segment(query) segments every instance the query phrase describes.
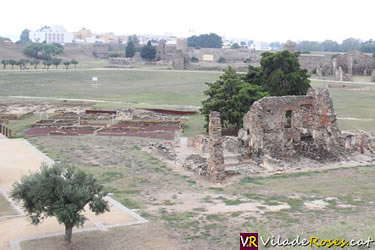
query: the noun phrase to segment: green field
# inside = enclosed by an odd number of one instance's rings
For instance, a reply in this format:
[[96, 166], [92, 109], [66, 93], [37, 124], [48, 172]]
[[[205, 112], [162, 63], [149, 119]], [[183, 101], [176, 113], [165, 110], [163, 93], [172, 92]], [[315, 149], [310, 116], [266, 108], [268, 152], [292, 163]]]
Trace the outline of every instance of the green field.
[[[199, 105], [203, 97], [202, 91], [207, 87], [203, 83], [207, 81], [213, 81], [218, 78], [219, 73], [208, 73], [204, 72], [200, 73], [164, 71], [117, 70], [83, 70], [85, 71], [23, 72], [11, 72], [1, 73], [0, 92], [0, 96], [12, 96], [10, 95], [25, 96], [54, 97], [84, 99], [91, 99], [113, 101], [118, 101], [137, 104], [137, 103], [157, 105]], [[93, 76], [99, 77], [97, 82], [92, 81]]]
[[[61, 71], [40, 71], [18, 72], [0, 71], [0, 102], [37, 102], [46, 101], [53, 102], [55, 98], [86, 99], [104, 101], [96, 103], [94, 107], [99, 109], [112, 108], [143, 107], [156, 107], [180, 109], [198, 109], [204, 97], [203, 92], [207, 86], [203, 83], [215, 81], [221, 73], [215, 72], [203, 72], [148, 70], [87, 70]], [[340, 128], [346, 130], [375, 130], [375, 113], [373, 109], [375, 105], [375, 90], [356, 90], [333, 88], [329, 90], [333, 98], [335, 110], [337, 114]], [[187, 123], [190, 128], [185, 132], [188, 136], [204, 130], [202, 117], [196, 117]], [[329, 84], [344, 84], [338, 83], [316, 81], [312, 80], [312, 87], [323, 87]], [[33, 119], [29, 117], [27, 121], [19, 121], [10, 125], [18, 130]], [[9, 98], [9, 96], [19, 96], [42, 97], [39, 99], [29, 99]], [[374, 87], [374, 84], [365, 84], [365, 79], [359, 78], [361, 83], [350, 83], [365, 86]], [[94, 75], [100, 79], [95, 82], [91, 80]]]

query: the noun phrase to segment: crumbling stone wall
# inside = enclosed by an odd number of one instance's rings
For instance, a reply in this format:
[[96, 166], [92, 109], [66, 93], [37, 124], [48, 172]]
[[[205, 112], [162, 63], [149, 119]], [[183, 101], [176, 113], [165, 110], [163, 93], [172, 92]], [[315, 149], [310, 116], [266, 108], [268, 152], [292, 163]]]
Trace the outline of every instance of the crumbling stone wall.
[[349, 52], [342, 55], [338, 55], [337, 58], [337, 67], [342, 67], [343, 71], [348, 74], [350, 75], [354, 74], [355, 75], [365, 75], [363, 74], [369, 75], [375, 67], [375, 59], [372, 57], [358, 51], [351, 51], [353, 52]]
[[222, 130], [221, 126], [220, 113], [215, 111], [211, 111], [209, 117], [209, 149], [208, 170], [208, 174], [210, 182], [216, 183], [224, 180], [225, 176], [224, 157], [222, 141]]
[[287, 160], [295, 159], [301, 156], [321, 161], [328, 160], [338, 160], [342, 154], [342, 149], [340, 146], [340, 131], [337, 125], [332, 100], [327, 89], [309, 89], [307, 96], [296, 96], [266, 97], [256, 102], [251, 106], [250, 110], [244, 117], [244, 129], [247, 135], [249, 150], [255, 160], [262, 161], [265, 155], [278, 159]]

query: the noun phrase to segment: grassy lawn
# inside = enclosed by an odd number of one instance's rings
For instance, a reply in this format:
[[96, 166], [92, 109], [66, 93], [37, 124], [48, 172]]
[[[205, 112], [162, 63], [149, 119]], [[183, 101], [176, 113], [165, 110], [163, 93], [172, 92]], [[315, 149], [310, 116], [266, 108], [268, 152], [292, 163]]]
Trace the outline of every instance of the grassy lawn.
[[[92, 99], [161, 105], [165, 104], [174, 105], [199, 105], [203, 97], [203, 90], [207, 88], [204, 82], [209, 81], [213, 81], [218, 78], [219, 73], [202, 72], [194, 73], [190, 72], [154, 71], [103, 70], [91, 70], [87, 71], [54, 71], [46, 72], [7, 72], [2, 74], [0, 84], [0, 96], [18, 95], [19, 96], [31, 96]], [[91, 81], [93, 76], [97, 76], [99, 80], [96, 82]]]
[[5, 216], [15, 215], [17, 214], [16, 212], [5, 198], [1, 195], [0, 196], [0, 217]]
[[[54, 159], [74, 164], [95, 176], [109, 191], [114, 193], [113, 197], [129, 208], [136, 208], [141, 215], [149, 219], [151, 223], [132, 237], [131, 241], [142, 240], [150, 227], [155, 223], [166, 233], [152, 238], [156, 240], [177, 240], [181, 249], [238, 249], [238, 237], [240, 232], [259, 232], [262, 236], [279, 235], [286, 238], [296, 237], [297, 234], [307, 238], [311, 236], [357, 238], [375, 237], [375, 200], [373, 176], [375, 175], [375, 166], [371, 166], [278, 176], [265, 178], [233, 177], [226, 185], [210, 186], [197, 177], [175, 166], [167, 166], [156, 158], [141, 150], [151, 140], [125, 137], [106, 137], [83, 136], [79, 137], [47, 137], [31, 138], [31, 142]], [[119, 243], [116, 247], [107, 249], [133, 249], [118, 231], [125, 230], [132, 230], [132, 226], [126, 229], [115, 229], [105, 233], [98, 232], [73, 236], [74, 244], [81, 244], [76, 249], [101, 249], [99, 245], [92, 244], [98, 234], [104, 242], [114, 241]], [[62, 240], [62, 236], [57, 238], [23, 243], [26, 249], [37, 249], [42, 246], [58, 245]], [[86, 247], [81, 241], [89, 242]], [[324, 204], [317, 207], [310, 204]], [[66, 249], [57, 247], [52, 249]]]
[[[211, 82], [217, 79], [220, 73], [210, 72], [187, 72], [136, 70], [88, 70], [78, 71], [22, 72], [1, 72], [0, 91], [0, 102], [36, 102], [47, 101], [42, 99], [19, 99], [6, 97], [11, 95], [84, 99], [104, 100], [109, 102], [98, 102], [93, 107], [98, 109], [118, 109], [130, 107], [155, 107], [175, 109], [198, 109], [204, 97], [203, 92], [206, 88], [205, 82]], [[372, 109], [375, 105], [375, 91], [367, 90], [354, 90], [338, 88], [331, 88], [331, 92], [340, 128], [344, 130], [355, 130], [360, 129], [369, 131], [375, 129], [375, 113]], [[191, 136], [206, 131], [203, 127], [204, 121], [201, 116], [196, 116], [187, 122], [187, 128], [184, 135]], [[24, 127], [36, 117], [28, 117], [23, 121], [11, 122], [10, 126], [18, 130]], [[328, 84], [344, 85], [342, 83], [324, 82], [313, 80], [312, 87], [324, 87]], [[100, 80], [95, 83], [91, 80], [92, 76], [97, 76]], [[361, 83], [361, 86], [367, 86], [374, 87], [374, 85]], [[363, 83], [367, 80], [360, 78]], [[50, 98], [48, 102], [54, 102]]]

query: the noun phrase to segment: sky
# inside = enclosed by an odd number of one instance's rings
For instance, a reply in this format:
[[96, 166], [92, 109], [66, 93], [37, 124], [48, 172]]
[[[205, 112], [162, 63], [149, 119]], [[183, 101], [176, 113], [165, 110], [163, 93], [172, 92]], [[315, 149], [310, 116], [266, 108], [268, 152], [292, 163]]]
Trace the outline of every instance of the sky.
[[20, 0], [14, 1], [1, 0], [0, 5], [0, 36], [9, 37], [13, 40], [18, 39], [23, 29], [35, 30], [44, 26], [60, 25], [73, 32], [85, 27], [97, 33], [112, 32], [116, 34], [157, 34], [172, 33], [179, 37], [187, 37], [191, 35], [213, 32], [228, 38], [246, 38], [251, 40], [268, 42], [277, 41], [283, 42], [287, 40], [300, 41], [304, 40], [323, 41], [328, 39], [340, 42], [344, 39], [351, 37], [367, 40], [375, 37], [374, 18], [375, 0], [236, 0], [231, 1], [217, 0], [151, 0], [107, 0], [103, 1], [91, 0], [65, 0], [61, 1], [41, 0]]

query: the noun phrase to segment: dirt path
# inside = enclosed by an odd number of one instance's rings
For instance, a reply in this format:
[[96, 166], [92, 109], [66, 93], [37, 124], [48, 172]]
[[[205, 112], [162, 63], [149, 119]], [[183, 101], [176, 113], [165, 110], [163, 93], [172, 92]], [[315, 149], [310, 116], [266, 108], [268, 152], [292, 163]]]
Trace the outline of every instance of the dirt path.
[[[27, 141], [23, 139], [4, 139], [0, 141], [0, 189], [8, 193], [13, 183], [24, 175], [38, 170], [42, 162], [53, 163], [53, 161], [34, 147]], [[39, 226], [34, 226], [23, 216], [18, 216], [3, 218], [0, 217], [0, 249], [19, 249], [20, 242], [23, 240], [62, 234], [64, 229], [62, 225], [59, 225], [55, 218], [50, 218], [46, 220]], [[97, 216], [87, 210], [85, 214], [88, 219], [84, 227], [79, 229], [79, 231], [87, 231], [98, 230], [105, 231], [112, 227], [148, 222], [147, 221], [111, 198], [107, 197], [110, 205], [110, 212]]]

